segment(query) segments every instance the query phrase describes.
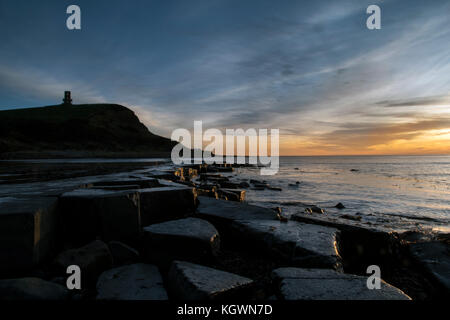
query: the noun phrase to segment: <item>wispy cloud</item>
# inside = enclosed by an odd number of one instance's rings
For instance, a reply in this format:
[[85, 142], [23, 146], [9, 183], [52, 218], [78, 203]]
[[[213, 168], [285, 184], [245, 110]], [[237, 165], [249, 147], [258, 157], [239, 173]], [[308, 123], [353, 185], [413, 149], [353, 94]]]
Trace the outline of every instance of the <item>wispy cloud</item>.
[[443, 105], [446, 106], [450, 105], [450, 96], [446, 95], [441, 96], [421, 97], [416, 98], [404, 99], [401, 100], [381, 101], [376, 104], [388, 107], [400, 107], [423, 106], [439, 106]]
[[[49, 2], [36, 4], [20, 0], [1, 2], [0, 12], [9, 12], [0, 22], [0, 107], [60, 103], [62, 90], [73, 90], [75, 102], [115, 102], [129, 106], [153, 132], [167, 136], [177, 127], [191, 127], [194, 120], [203, 120], [206, 126], [221, 128], [253, 127], [280, 128], [283, 138], [282, 149], [294, 153], [304, 147], [313, 152], [324, 150], [365, 152], [375, 145], [389, 144], [393, 141], [415, 141], [433, 130], [443, 130], [447, 126], [450, 85], [450, 54], [448, 16], [450, 5], [447, 1], [435, 1], [432, 6], [424, 1], [377, 1], [382, 9], [382, 30], [370, 31], [365, 28], [365, 8], [374, 1], [275, 2], [271, 1], [197, 1], [170, 5], [162, 2], [134, 1], [133, 6], [119, 3], [79, 0], [84, 14], [83, 29], [80, 33], [70, 33], [60, 26], [61, 17], [57, 13], [63, 5], [54, 5]], [[23, 27], [31, 21], [36, 28]], [[33, 12], [22, 14], [24, 7]]]

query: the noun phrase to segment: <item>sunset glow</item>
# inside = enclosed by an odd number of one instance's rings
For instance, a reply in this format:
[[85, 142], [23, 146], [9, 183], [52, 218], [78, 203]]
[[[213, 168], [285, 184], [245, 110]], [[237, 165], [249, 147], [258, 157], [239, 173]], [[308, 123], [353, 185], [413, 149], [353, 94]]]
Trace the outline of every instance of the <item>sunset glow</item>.
[[[280, 130], [280, 155], [448, 154], [450, 150], [450, 55], [448, 17], [449, 1], [437, 1], [430, 5], [426, 2], [414, 0], [406, 6], [397, 0], [383, 3], [382, 26], [378, 31], [366, 28], [366, 9], [370, 1], [317, 2], [229, 1], [204, 2], [195, 6], [186, 3], [176, 7], [165, 4], [139, 2], [130, 7], [124, 3], [111, 6], [84, 1], [79, 3], [89, 14], [82, 19], [90, 31], [70, 32], [58, 27], [61, 21], [57, 8], [23, 1], [28, 10], [5, 3], [2, 11], [10, 13], [0, 21], [1, 46], [0, 55], [0, 110], [23, 107], [49, 105], [60, 100], [59, 93], [69, 89], [77, 96], [75, 103], [95, 103], [114, 102], [129, 107], [153, 133], [167, 137], [178, 128], [185, 128], [197, 120], [203, 121], [205, 128], [232, 129], [263, 128]], [[101, 23], [98, 17], [105, 17], [122, 23]], [[31, 30], [28, 25], [40, 25]], [[24, 35], [18, 39], [14, 34]]]

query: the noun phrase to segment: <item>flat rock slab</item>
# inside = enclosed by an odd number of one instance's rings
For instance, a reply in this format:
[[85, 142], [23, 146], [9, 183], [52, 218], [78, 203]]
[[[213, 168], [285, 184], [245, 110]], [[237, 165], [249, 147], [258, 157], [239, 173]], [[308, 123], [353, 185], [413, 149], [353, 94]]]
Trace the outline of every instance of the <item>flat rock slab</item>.
[[[399, 234], [398, 232], [403, 232], [403, 230], [394, 231], [386, 228], [372, 226], [355, 221], [346, 219], [341, 219], [332, 215], [324, 214], [296, 214], [291, 216], [292, 220], [304, 223], [313, 224], [331, 227], [338, 229], [341, 233], [338, 245], [340, 251], [345, 255], [344, 268], [350, 268], [356, 273], [365, 272], [364, 266], [373, 264], [382, 265], [393, 256], [398, 256], [401, 252]], [[361, 266], [357, 269], [353, 269], [355, 266]]]
[[218, 190], [219, 195], [222, 197], [226, 197], [226, 199], [230, 201], [234, 201], [241, 202], [245, 200], [245, 196], [246, 192], [245, 190], [234, 189], [228, 188], [222, 188]]
[[[345, 219], [338, 215], [323, 214], [311, 213], [313, 214], [303, 213], [298, 213], [291, 216], [291, 219], [300, 222], [318, 224], [332, 227], [337, 228], [343, 231], [358, 232], [370, 232], [374, 234], [388, 234], [393, 232], [393, 230], [386, 228], [382, 226], [372, 226], [362, 222], [361, 221]], [[406, 230], [395, 230], [401, 232]]]
[[106, 185], [96, 185], [95, 188], [96, 189], [108, 190], [115, 191], [131, 190], [135, 190], [140, 189], [140, 186], [138, 185], [110, 185], [112, 186]]
[[144, 263], [128, 265], [108, 270], [101, 274], [97, 283], [97, 299], [102, 300], [168, 300], [167, 293], [163, 285], [163, 279], [157, 267], [153, 265], [145, 264]]
[[194, 301], [203, 300], [219, 300], [241, 298], [250, 298], [253, 282], [253, 280], [234, 274], [200, 265], [182, 261], [174, 261], [169, 272], [169, 288], [172, 295], [177, 299]]
[[59, 254], [56, 258], [54, 262], [55, 267], [63, 274], [65, 274], [67, 269], [70, 265], [76, 265], [80, 267], [82, 275], [82, 282], [83, 286], [95, 284], [99, 275], [104, 271], [112, 267], [113, 263], [112, 256], [108, 247], [104, 242], [98, 240], [80, 248], [67, 250]]
[[367, 286], [367, 277], [347, 274], [338, 273], [333, 270], [321, 269], [282, 268], [281, 268], [273, 271], [273, 277], [278, 284], [279, 291], [278, 294], [281, 299], [288, 300], [410, 300], [410, 298], [399, 289], [381, 280], [381, 289], [376, 289], [370, 290]]
[[153, 178], [164, 180], [172, 181], [173, 180], [178, 180], [180, 177], [176, 175], [174, 171], [166, 170], [154, 170], [149, 173], [149, 174]]
[[99, 181], [91, 184], [91, 186], [95, 188], [112, 187], [120, 187], [120, 186], [124, 187], [128, 186], [128, 189], [141, 188], [148, 188], [157, 187], [161, 185], [157, 179], [153, 178], [138, 178], [140, 179], [132, 178], [116, 178], [118, 179], [111, 180]]
[[0, 280], [0, 300], [65, 300], [69, 298], [69, 291], [64, 287], [58, 284], [40, 279], [41, 278], [21, 278], [19, 279], [8, 279]]
[[228, 239], [239, 245], [251, 246], [249, 248], [263, 249], [267, 253], [286, 260], [298, 266], [313, 267], [320, 267], [341, 269], [341, 259], [337, 250], [337, 244], [339, 233], [337, 229], [323, 226], [301, 223], [295, 221], [283, 222], [276, 220], [276, 214], [274, 210], [246, 204], [214, 199], [199, 196], [198, 216], [208, 220], [216, 226], [220, 231], [225, 233]]
[[220, 239], [219, 234], [215, 227], [206, 220], [195, 218], [185, 218], [151, 225], [144, 228], [144, 244], [146, 256], [152, 260], [163, 264], [169, 263], [173, 260], [182, 258], [198, 260], [208, 259], [216, 255], [220, 248]]
[[449, 244], [436, 241], [431, 242], [413, 243], [409, 247], [411, 255], [416, 261], [442, 288], [448, 296], [450, 293], [450, 248]]
[[142, 225], [145, 226], [155, 223], [176, 219], [183, 218], [194, 212], [197, 205], [197, 196], [195, 188], [173, 183], [162, 182], [163, 186], [154, 188], [141, 189], [139, 193], [140, 197], [141, 211]]
[[336, 245], [339, 238], [339, 232], [337, 229], [321, 226], [301, 223], [293, 221], [283, 222], [272, 220], [237, 220], [232, 223], [230, 227], [235, 238], [239, 239], [255, 248], [263, 248], [268, 254], [287, 261], [293, 265], [305, 267], [342, 269], [342, 262]]
[[100, 236], [102, 240], [107, 241], [117, 240], [125, 242], [134, 240], [139, 236], [141, 229], [140, 210], [139, 195], [137, 191], [113, 191], [97, 189], [78, 189], [71, 192], [65, 193], [60, 197], [60, 203], [59, 208], [62, 219], [62, 231], [66, 242], [76, 245], [86, 244]]
[[276, 215], [275, 211], [270, 209], [251, 205], [244, 203], [232, 202], [234, 201], [219, 200], [208, 197], [199, 197], [199, 205], [197, 209], [198, 215], [204, 217], [205, 219], [224, 222], [230, 222], [236, 220], [251, 220], [255, 219], [266, 220], [276, 219]]
[[0, 272], [7, 274], [18, 271], [29, 270], [53, 254], [56, 250], [57, 236], [57, 198], [49, 197], [43, 197], [41, 198], [9, 198], [2, 202], [0, 206]]

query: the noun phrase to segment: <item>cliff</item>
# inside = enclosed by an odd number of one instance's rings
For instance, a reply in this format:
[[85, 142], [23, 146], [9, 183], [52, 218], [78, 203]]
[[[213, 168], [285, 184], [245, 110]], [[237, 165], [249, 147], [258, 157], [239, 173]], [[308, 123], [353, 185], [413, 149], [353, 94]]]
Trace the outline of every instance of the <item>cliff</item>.
[[166, 138], [151, 133], [131, 110], [123, 106], [115, 104], [87, 104], [83, 105], [61, 105], [0, 111], [0, 159], [27, 158], [106, 157], [168, 157], [175, 143]]

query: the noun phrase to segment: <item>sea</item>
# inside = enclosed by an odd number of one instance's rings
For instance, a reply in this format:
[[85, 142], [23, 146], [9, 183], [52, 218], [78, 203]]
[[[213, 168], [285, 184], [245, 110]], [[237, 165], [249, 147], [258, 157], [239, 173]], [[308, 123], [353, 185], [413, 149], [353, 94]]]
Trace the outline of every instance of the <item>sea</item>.
[[[260, 176], [258, 168], [239, 168], [240, 174], [242, 178], [265, 180], [270, 186], [281, 187], [282, 191], [265, 190], [261, 191], [247, 191], [247, 202], [268, 207], [281, 207], [287, 215], [303, 213], [306, 207], [315, 205], [323, 209], [327, 214], [336, 215], [362, 216], [362, 220], [370, 224], [409, 229], [420, 228], [446, 233], [450, 232], [450, 155], [443, 156], [324, 156], [280, 157], [280, 171], [274, 176]], [[341, 202], [346, 208], [341, 210], [334, 207]]]

